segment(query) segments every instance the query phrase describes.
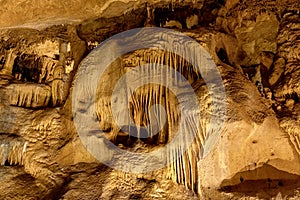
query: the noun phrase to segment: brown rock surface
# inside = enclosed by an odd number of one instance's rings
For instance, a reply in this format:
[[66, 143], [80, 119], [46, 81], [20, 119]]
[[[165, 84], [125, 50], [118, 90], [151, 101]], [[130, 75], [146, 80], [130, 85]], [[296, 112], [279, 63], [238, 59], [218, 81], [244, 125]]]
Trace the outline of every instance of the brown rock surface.
[[[152, 1], [135, 0], [75, 1], [0, 1], [0, 174], [0, 199], [273, 199], [300, 199], [300, 55], [300, 20], [299, 0], [274, 1], [270, 0], [255, 1], [220, 0]], [[115, 60], [98, 83], [96, 109], [97, 121], [105, 133], [105, 137], [100, 139], [104, 146], [107, 139], [123, 150], [144, 153], [157, 149], [171, 142], [176, 132], [180, 117], [177, 107], [178, 101], [176, 95], [165, 88], [157, 85], [144, 86], [135, 91], [130, 102], [133, 122], [145, 127], [151, 119], [150, 107], [154, 104], [162, 104], [167, 111], [167, 125], [156, 135], [146, 139], [141, 138], [140, 132], [121, 131], [114, 120], [111, 108], [111, 93], [121, 76], [135, 69], [139, 65], [149, 63], [164, 64], [179, 71], [189, 82], [197, 95], [197, 99], [201, 106], [199, 110], [188, 107], [183, 110], [189, 113], [201, 112], [200, 130], [190, 129], [196, 139], [184, 154], [174, 162], [162, 169], [141, 174], [127, 173], [110, 168], [100, 163], [88, 152], [75, 127], [72, 112], [72, 97], [75, 81], [80, 75], [84, 60], [98, 44], [117, 33], [144, 26], [175, 27], [201, 44], [211, 55], [220, 73], [226, 92], [226, 99], [219, 95], [214, 103], [204, 80], [190, 64], [177, 55], [155, 49], [143, 49], [131, 52]], [[220, 137], [211, 152], [202, 158], [209, 137], [218, 130], [222, 131]], [[213, 117], [224, 115], [227, 111], [224, 125], [220, 129], [218, 120], [210, 124]], [[170, 158], [181, 151], [181, 147], [165, 156]], [[99, 152], [100, 156], [110, 159], [110, 152]], [[193, 117], [188, 120], [189, 126], [195, 122]], [[106, 54], [114, 55], [117, 47]], [[226, 111], [219, 106], [226, 102]], [[128, 79], [123, 85], [131, 84]], [[87, 80], [84, 84], [89, 84], [92, 80]], [[83, 96], [89, 91], [81, 91]], [[190, 94], [185, 94], [185, 98], [190, 98]], [[147, 43], [147, 35], [143, 38]]]

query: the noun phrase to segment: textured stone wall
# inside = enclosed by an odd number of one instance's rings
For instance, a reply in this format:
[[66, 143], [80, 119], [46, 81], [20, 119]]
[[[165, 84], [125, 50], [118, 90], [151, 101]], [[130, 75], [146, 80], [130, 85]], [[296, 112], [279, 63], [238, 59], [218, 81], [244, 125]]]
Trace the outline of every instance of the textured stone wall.
[[[0, 199], [221, 199], [285, 199], [299, 199], [300, 183], [300, 107], [299, 96], [300, 58], [299, 53], [300, 17], [299, 2], [295, 0], [274, 1], [270, 0], [255, 1], [235, 0], [139, 1], [135, 0], [109, 1], [4, 1], [0, 2], [0, 181]], [[165, 106], [167, 113], [167, 125], [159, 134], [143, 140], [136, 134], [121, 130], [115, 123], [111, 109], [111, 94], [115, 84], [122, 75], [138, 66], [149, 62], [167, 65], [178, 71], [188, 80], [195, 92], [201, 107], [200, 129], [195, 132], [196, 140], [179, 159], [162, 169], [144, 174], [133, 174], [117, 171], [98, 162], [87, 150], [79, 138], [72, 113], [72, 98], [74, 83], [85, 59], [103, 40], [123, 31], [144, 26], [149, 27], [162, 27], [175, 29], [194, 39], [210, 53], [221, 75], [226, 92], [226, 98], [219, 97], [212, 107], [212, 99], [203, 77], [196, 72], [191, 64], [174, 54], [156, 50], [143, 49], [131, 52], [117, 59], [104, 74], [99, 84], [96, 108], [97, 121], [104, 132], [105, 139], [109, 140], [121, 149], [134, 152], [145, 153], [165, 145], [173, 139], [180, 117], [176, 107], [178, 103], [174, 94], [162, 86], [146, 86], [136, 90], [130, 103], [133, 121], [140, 125], [148, 125], [151, 105], [157, 103]], [[226, 122], [220, 131], [220, 138], [210, 153], [202, 160], [205, 142], [219, 124], [209, 124], [212, 118], [224, 114], [219, 105], [226, 102]], [[188, 108], [187, 112], [196, 113]], [[194, 117], [188, 123], [193, 124]]]

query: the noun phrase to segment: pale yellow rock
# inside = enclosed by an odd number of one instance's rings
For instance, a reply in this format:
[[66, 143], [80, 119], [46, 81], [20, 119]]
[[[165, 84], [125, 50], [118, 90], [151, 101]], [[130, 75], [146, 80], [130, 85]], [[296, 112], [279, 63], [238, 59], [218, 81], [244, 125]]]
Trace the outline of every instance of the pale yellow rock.
[[285, 103], [286, 107], [289, 107], [287, 108], [292, 109], [294, 105], [295, 101], [296, 100], [291, 99], [287, 99], [286, 101], [286, 105]]
[[59, 43], [58, 41], [50, 40], [45, 40], [45, 41], [34, 44], [31, 46], [24, 49], [24, 53], [25, 52], [28, 54], [35, 54], [39, 56], [46, 56], [50, 58], [54, 58], [56, 57], [54, 56], [59, 54]]
[[170, 28], [175, 28], [182, 29], [182, 26], [180, 22], [173, 20], [169, 20], [171, 21], [166, 21], [165, 25], [163, 25], [163, 27]]
[[105, 17], [107, 18], [121, 16], [124, 14], [129, 13], [138, 8], [145, 6], [147, 2], [150, 6], [167, 6], [171, 3], [183, 5], [189, 5], [193, 4], [194, 7], [200, 9], [203, 5], [203, 0], [198, 1], [192, 0], [187, 0], [183, 2], [179, 0], [172, 1], [170, 0], [166, 1], [154, 0], [149, 1], [143, 0], [105, 0], [101, 1], [95, 0], [91, 0], [87, 2], [79, 0], [62, 2], [58, 0], [55, 0], [42, 2], [35, 0], [30, 0], [14, 2], [10, 0], [8, 1], [2, 2], [0, 10], [0, 27], [29, 27], [42, 28], [50, 25], [81, 22], [90, 18], [101, 17]]
[[191, 16], [186, 19], [187, 28], [190, 29], [194, 26], [197, 26], [199, 22], [198, 16], [197, 15], [193, 15]]
[[[232, 124], [227, 124], [225, 128], [227, 132], [222, 134], [222, 137], [212, 153], [198, 163], [199, 169], [201, 172], [201, 185], [204, 187], [214, 187], [219, 188], [220, 186], [240, 184], [240, 180], [231, 179], [236, 175], [237, 172], [250, 171], [254, 171], [266, 163], [269, 165], [274, 167], [279, 170], [286, 171], [292, 174], [300, 175], [300, 170], [299, 165], [300, 161], [298, 155], [296, 155], [287, 138], [287, 135], [280, 130], [277, 120], [273, 117], [267, 117], [262, 125], [250, 124], [244, 121], [236, 122]], [[262, 173], [255, 176], [249, 176], [248, 179], [253, 180], [271, 178], [278, 178], [276, 174], [269, 174], [267, 175]], [[223, 185], [225, 179], [229, 180]]]

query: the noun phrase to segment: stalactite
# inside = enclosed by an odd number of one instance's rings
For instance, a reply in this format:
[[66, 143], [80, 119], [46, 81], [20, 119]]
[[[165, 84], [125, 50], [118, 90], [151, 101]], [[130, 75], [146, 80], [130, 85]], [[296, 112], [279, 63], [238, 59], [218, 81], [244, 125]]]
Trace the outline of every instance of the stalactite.
[[45, 57], [41, 57], [41, 63], [42, 67], [41, 69], [41, 73], [39, 77], [39, 83], [48, 83], [52, 81], [53, 79], [54, 69], [56, 65], [57, 67], [58, 61], [54, 60], [51, 58], [44, 56]]
[[7, 138], [2, 138], [0, 144], [0, 165], [2, 165], [2, 166], [7, 164], [12, 165], [23, 165], [23, 160], [24, 154], [26, 150], [27, 143], [25, 141], [13, 138], [5, 137]]
[[50, 99], [51, 96], [50, 87], [45, 85], [39, 84], [41, 85], [35, 84], [31, 84], [27, 83], [29, 84], [11, 84], [11, 85], [7, 87], [9, 91], [10, 97], [10, 105], [13, 105], [23, 107], [43, 107], [48, 106]]
[[52, 104], [53, 106], [57, 106], [62, 105], [65, 100], [67, 96], [67, 89], [69, 88], [66, 88], [67, 86], [66, 78], [64, 77], [68, 76], [65, 74], [65, 68], [61, 65], [59, 65], [55, 67], [53, 76], [53, 80], [51, 84], [52, 94]]
[[[144, 85], [143, 79], [141, 79], [143, 86], [137, 90], [128, 92], [131, 96], [130, 105], [131, 118], [136, 125], [145, 126], [149, 124], [149, 121], [153, 125], [162, 120], [159, 116], [151, 116], [150, 108], [157, 104], [163, 106], [166, 112], [166, 124], [159, 132], [155, 140], [153, 140], [154, 129], [151, 129], [148, 135], [152, 142], [161, 145], [167, 144], [173, 140], [179, 128], [178, 125], [183, 116], [184, 127], [180, 127], [185, 132], [194, 134], [194, 141], [188, 149], [186, 145], [191, 136], [182, 135], [182, 144], [179, 144], [173, 151], [169, 151], [167, 155], [167, 161], [175, 161], [169, 165], [166, 176], [179, 183], [183, 184], [187, 187], [193, 190], [197, 190], [199, 182], [197, 164], [201, 157], [200, 153], [206, 138], [206, 135], [213, 130], [198, 129], [198, 125], [205, 127], [210, 121], [209, 117], [210, 107], [202, 108], [199, 110], [184, 108], [179, 109], [179, 103], [177, 98], [171, 90], [161, 85], [152, 84]], [[179, 77], [171, 74], [171, 67], [186, 78], [195, 90], [198, 90], [200, 96], [204, 96], [204, 101], [210, 102], [210, 96], [205, 94], [201, 94], [198, 85], [195, 81], [201, 79], [200, 72], [194, 70], [195, 68], [191, 65], [190, 60], [185, 60], [177, 54], [157, 49], [144, 49], [136, 51], [124, 56], [122, 63], [119, 67], [126, 68], [124, 71], [128, 72], [141, 63], [149, 63], [148, 67], [145, 66], [141, 69], [143, 73], [149, 73], [149, 77], [156, 73], [152, 69], [160, 70], [161, 76], [161, 83], [168, 81], [180, 82]], [[101, 128], [105, 121], [111, 121], [112, 116], [107, 91], [99, 94], [101, 101], [97, 105], [97, 113]], [[202, 117], [200, 122], [195, 121], [197, 115], [204, 111], [209, 114]], [[167, 66], [165, 71], [160, 67], [155, 67], [158, 63]], [[130, 85], [133, 80], [127, 80], [126, 84]], [[110, 124], [111, 129], [115, 129], [114, 124]], [[138, 130], [137, 137], [142, 133]], [[188, 55], [192, 52], [185, 52], [184, 54]], [[110, 134], [118, 134], [111, 131]], [[164, 112], [161, 109], [158, 113]], [[178, 51], [175, 46], [175, 52]], [[156, 122], [150, 120], [158, 120]], [[102, 84], [101, 88], [105, 87]]]
[[289, 134], [290, 140], [293, 145], [295, 149], [298, 153], [300, 156], [300, 127], [299, 123], [300, 119], [296, 120], [292, 120], [284, 118], [280, 123], [281, 128], [287, 132]]

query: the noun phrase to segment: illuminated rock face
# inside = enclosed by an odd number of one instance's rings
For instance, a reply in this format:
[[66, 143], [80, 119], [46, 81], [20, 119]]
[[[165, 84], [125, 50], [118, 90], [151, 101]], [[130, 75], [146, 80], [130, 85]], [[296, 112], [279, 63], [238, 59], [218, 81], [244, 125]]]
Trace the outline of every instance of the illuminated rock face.
[[29, 84], [13, 84], [8, 87], [8, 88], [10, 95], [10, 105], [18, 106], [23, 107], [34, 107], [32, 108], [39, 107], [46, 107], [49, 105], [49, 101], [51, 97], [50, 87], [44, 86], [45, 85]]
[[[299, 80], [300, 74], [299, 39], [299, 1], [274, 2], [270, 0], [256, 1], [217, 0], [183, 1], [129, 1], [76, 1], [63, 3], [58, 1], [36, 2], [24, 1], [17, 3], [1, 2], [0, 27], [0, 154], [1, 192], [0, 199], [12, 198], [39, 199], [165, 199], [230, 199], [254, 196], [258, 198], [299, 198], [300, 154], [300, 127]], [[164, 64], [181, 73], [188, 81], [194, 90], [200, 105], [200, 130], [189, 129], [196, 136], [195, 141], [181, 157], [163, 169], [143, 174], [131, 174], [118, 171], [101, 164], [88, 152], [78, 136], [72, 113], [72, 94], [80, 63], [101, 42], [113, 35], [126, 30], [143, 26], [152, 27], [156, 26], [176, 28], [199, 43], [210, 53], [221, 75], [226, 92], [226, 98], [220, 97], [214, 103], [203, 78], [191, 65], [180, 57], [160, 50], [141, 49], [124, 55], [113, 62], [100, 80], [95, 104], [97, 120], [107, 139], [123, 150], [141, 153], [152, 151], [165, 146], [175, 137], [182, 114], [178, 108], [178, 99], [169, 89], [158, 85], [146, 85], [133, 92], [129, 104], [132, 119], [137, 125], [146, 126], [151, 120], [151, 105], [161, 104], [166, 111], [166, 124], [156, 136], [136, 129], [120, 129], [115, 122], [111, 108], [111, 93], [121, 76], [146, 63]], [[203, 158], [203, 149], [208, 136], [220, 130], [220, 137], [214, 148]], [[211, 119], [223, 115], [226, 111], [226, 120], [222, 127], [216, 131], [217, 124], [211, 124]], [[170, 159], [181, 151], [179, 145], [177, 150], [166, 156]], [[190, 118], [187, 123], [192, 127], [196, 118]], [[226, 110], [220, 109], [221, 101], [226, 103]], [[196, 110], [186, 109], [192, 114]]]

